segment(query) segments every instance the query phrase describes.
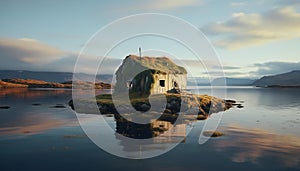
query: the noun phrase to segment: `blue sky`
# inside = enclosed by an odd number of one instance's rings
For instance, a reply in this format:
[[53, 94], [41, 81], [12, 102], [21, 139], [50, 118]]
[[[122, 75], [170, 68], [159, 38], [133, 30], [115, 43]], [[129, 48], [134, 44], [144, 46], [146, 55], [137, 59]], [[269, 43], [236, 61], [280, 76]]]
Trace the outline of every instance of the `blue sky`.
[[[110, 1], [91, 1], [87, 2], [81, 1], [17, 1], [0, 1], [0, 17], [1, 21], [0, 34], [0, 69], [72, 71], [74, 63], [78, 54], [88, 39], [97, 31], [114, 20], [130, 15], [142, 13], [160, 13], [172, 15], [187, 21], [201, 30], [213, 44], [223, 64], [226, 76], [231, 77], [248, 77], [255, 78], [265, 75], [274, 74], [300, 68], [300, 0], [256, 0], [250, 1], [220, 0], [179, 0], [175, 1], [169, 0], [121, 1], [114, 0]], [[133, 53], [133, 48], [128, 42], [122, 45], [120, 53], [111, 53], [113, 58], [122, 59], [126, 53]], [[203, 70], [197, 70], [198, 66], [193, 66], [193, 61], [189, 63], [196, 76], [203, 76]], [[184, 56], [180, 60], [189, 60], [188, 54], [175, 53], [176, 56]], [[147, 47], [155, 49], [156, 42], [149, 40]], [[98, 54], [84, 54], [89, 61]], [[159, 48], [166, 51], [170, 45], [165, 47], [160, 44]], [[115, 64], [121, 61], [115, 60]], [[110, 67], [106, 66], [108, 71]]]

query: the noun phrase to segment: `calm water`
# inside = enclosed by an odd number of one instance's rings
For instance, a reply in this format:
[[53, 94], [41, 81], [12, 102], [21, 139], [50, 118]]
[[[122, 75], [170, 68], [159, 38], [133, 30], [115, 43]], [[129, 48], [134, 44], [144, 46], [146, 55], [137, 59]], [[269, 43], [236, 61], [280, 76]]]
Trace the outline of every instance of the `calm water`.
[[[10, 105], [11, 109], [0, 109], [0, 170], [125, 170], [207, 170], [286, 170], [300, 170], [300, 89], [270, 89], [246, 87], [230, 87], [227, 91], [227, 99], [235, 99], [243, 102], [244, 109], [232, 108], [224, 113], [218, 130], [224, 132], [224, 136], [211, 139], [203, 145], [198, 144], [199, 133], [205, 121], [198, 121], [184, 143], [182, 143], [169, 152], [161, 156], [144, 160], [134, 160], [119, 158], [111, 155], [98, 148], [84, 133], [78, 123], [75, 113], [66, 104], [71, 98], [71, 90], [37, 90], [15, 89], [0, 89], [0, 105]], [[201, 87], [199, 91], [205, 94], [210, 94], [209, 88]], [[114, 118], [108, 118], [109, 124], [115, 125]]]

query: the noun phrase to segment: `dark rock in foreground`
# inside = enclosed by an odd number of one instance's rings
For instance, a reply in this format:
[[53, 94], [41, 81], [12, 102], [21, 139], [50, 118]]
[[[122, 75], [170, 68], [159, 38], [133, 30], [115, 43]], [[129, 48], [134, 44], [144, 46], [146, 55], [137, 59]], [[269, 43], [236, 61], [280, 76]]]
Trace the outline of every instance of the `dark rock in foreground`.
[[9, 106], [0, 106], [0, 109], [8, 109], [12, 107]]

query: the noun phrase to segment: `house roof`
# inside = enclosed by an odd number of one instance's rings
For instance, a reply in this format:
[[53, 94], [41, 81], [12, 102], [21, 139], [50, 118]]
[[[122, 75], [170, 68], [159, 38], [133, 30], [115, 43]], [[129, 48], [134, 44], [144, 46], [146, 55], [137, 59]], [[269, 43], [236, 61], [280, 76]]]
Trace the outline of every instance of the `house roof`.
[[143, 67], [151, 69], [158, 71], [162, 73], [177, 74], [186, 74], [187, 72], [185, 68], [174, 63], [173, 61], [166, 57], [152, 57], [144, 56], [140, 58], [139, 56], [133, 55], [128, 55], [123, 61], [122, 67], [124, 64], [125, 66], [128, 61], [132, 67], [132, 65], [136, 65], [136, 67]]

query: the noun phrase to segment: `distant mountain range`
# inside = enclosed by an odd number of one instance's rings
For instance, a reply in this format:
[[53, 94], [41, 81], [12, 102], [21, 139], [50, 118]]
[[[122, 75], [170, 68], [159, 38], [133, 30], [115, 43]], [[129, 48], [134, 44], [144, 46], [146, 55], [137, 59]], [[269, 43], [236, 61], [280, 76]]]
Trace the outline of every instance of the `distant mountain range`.
[[188, 78], [188, 85], [220, 85], [224, 85], [225, 81], [227, 86], [247, 86], [270, 87], [300, 87], [300, 70], [295, 70], [295, 71], [269, 76], [264, 76], [261, 78], [256, 80], [252, 79], [244, 78], [227, 78], [229, 77], [223, 78], [217, 78], [213, 80], [210, 84], [209, 80], [204, 78]]
[[281, 74], [270, 76], [265, 76], [257, 80], [253, 83], [253, 85], [263, 87], [284, 87], [295, 86], [300, 87], [300, 70], [296, 70], [294, 71], [293, 71]]
[[255, 80], [254, 79], [242, 78], [227, 78], [229, 77], [221, 78], [217, 78], [211, 81], [211, 84], [210, 81], [208, 78], [196, 77], [194, 78], [188, 78], [187, 83], [190, 86], [196, 85], [205, 86], [215, 85], [216, 86], [221, 86], [225, 84], [229, 86], [243, 86], [252, 85]]
[[[42, 80], [48, 82], [56, 82], [60, 83], [64, 82], [71, 81], [73, 77], [73, 73], [69, 72], [54, 72], [34, 71], [27, 71], [19, 70], [21, 71], [13, 70], [0, 70], [0, 80], [5, 79], [10, 79], [14, 78], [23, 79]], [[96, 81], [99, 82], [111, 83], [112, 77], [112, 75], [105, 74], [103, 75], [97, 75], [96, 77]], [[95, 77], [93, 75], [89, 74], [80, 73], [75, 75], [82, 78], [86, 78], [91, 80]]]
[[225, 77], [227, 78], [217, 78], [212, 81], [212, 85], [224, 85], [224, 83], [228, 86], [241, 86], [252, 85], [255, 80], [251, 79], [243, 78], [231, 78]]
[[187, 80], [187, 85], [190, 86], [198, 86], [196, 85], [200, 86], [198, 85], [203, 86], [209, 86], [210, 84], [210, 80], [208, 78], [198, 77], [188, 77]]

